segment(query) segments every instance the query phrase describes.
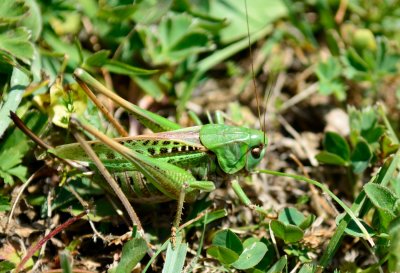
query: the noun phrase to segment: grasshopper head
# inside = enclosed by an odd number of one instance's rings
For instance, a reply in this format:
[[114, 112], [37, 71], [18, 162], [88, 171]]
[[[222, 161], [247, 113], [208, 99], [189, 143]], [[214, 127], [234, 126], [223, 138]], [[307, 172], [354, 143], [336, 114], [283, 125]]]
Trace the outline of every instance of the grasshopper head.
[[264, 157], [268, 142], [268, 140], [264, 132], [263, 132], [259, 130], [249, 129], [248, 128], [250, 137], [249, 146], [249, 150], [246, 155], [246, 171], [250, 171], [255, 168], [254, 167], [258, 165], [263, 157]]
[[241, 127], [231, 126], [220, 124], [209, 124], [202, 127], [200, 131], [200, 139], [202, 144], [216, 155], [219, 165], [225, 173], [232, 174], [244, 169], [250, 171], [259, 163], [265, 154], [266, 147], [268, 143], [268, 140], [262, 131]]

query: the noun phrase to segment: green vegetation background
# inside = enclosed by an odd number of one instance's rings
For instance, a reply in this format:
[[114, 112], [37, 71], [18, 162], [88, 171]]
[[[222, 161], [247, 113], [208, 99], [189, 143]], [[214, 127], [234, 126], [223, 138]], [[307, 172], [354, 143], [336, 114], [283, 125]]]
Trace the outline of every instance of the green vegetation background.
[[[30, 129], [54, 146], [74, 141], [67, 126], [72, 113], [89, 121], [94, 126], [114, 138], [118, 135], [84, 94], [71, 75], [80, 66], [125, 98], [142, 107], [179, 122], [183, 126], [193, 126], [193, 113], [206, 123], [217, 109], [224, 112], [228, 123], [251, 127], [265, 126], [271, 146], [261, 168], [309, 176], [321, 182], [349, 206], [372, 236], [372, 244], [347, 215], [328, 198], [303, 182], [261, 175], [240, 179], [253, 202], [278, 215], [277, 219], [270, 221], [245, 208], [232, 196], [228, 185], [223, 185], [208, 199], [199, 200], [187, 209], [183, 223], [207, 210], [211, 215], [188, 226], [183, 234], [183, 243], [168, 252], [166, 262], [159, 258], [153, 271], [175, 272], [185, 266], [187, 271], [201, 272], [244, 271], [248, 272], [317, 271], [317, 265], [338, 272], [400, 272], [399, 241], [399, 218], [400, 178], [398, 171], [399, 100], [400, 6], [398, 1], [329, 0], [301, 1], [282, 0], [212, 1], [178, 1], [69, 0], [65, 1], [3, 0], [0, 4], [0, 199], [1, 225], [0, 272], [7, 272], [20, 263], [24, 250], [13, 238], [19, 238], [26, 248], [60, 224], [83, 210], [73, 193], [77, 193], [96, 208], [90, 217], [102, 234], [112, 234], [114, 244], [94, 242], [88, 220], [81, 220], [80, 227], [68, 229], [48, 243], [42, 255], [34, 254], [25, 267], [40, 266], [45, 270], [55, 268], [103, 271], [114, 262], [120, 265], [108, 271], [129, 272], [134, 266], [140, 272], [150, 262], [140, 241], [119, 236], [130, 229], [114, 211], [119, 205], [113, 205], [102, 190], [88, 179], [47, 156], [16, 128], [9, 117], [10, 111], [16, 112]], [[176, 204], [137, 206], [151, 241], [158, 250], [168, 237], [176, 205]], [[115, 105], [100, 97], [131, 133], [140, 135], [144, 130]], [[23, 202], [16, 197], [20, 190], [23, 195]], [[252, 68], [256, 77], [254, 90]], [[55, 257], [67, 262], [54, 262]], [[155, 214], [163, 215], [152, 221]]]

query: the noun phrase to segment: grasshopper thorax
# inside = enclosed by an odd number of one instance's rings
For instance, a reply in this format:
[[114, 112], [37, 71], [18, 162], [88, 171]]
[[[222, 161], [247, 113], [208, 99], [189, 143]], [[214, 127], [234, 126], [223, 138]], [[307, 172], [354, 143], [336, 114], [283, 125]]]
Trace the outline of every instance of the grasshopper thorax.
[[221, 124], [209, 124], [202, 127], [200, 131], [200, 141], [207, 149], [215, 153], [220, 167], [225, 173], [232, 174], [242, 170], [250, 171], [260, 162], [264, 155], [268, 140], [263, 132], [258, 130], [234, 126], [230, 126]]

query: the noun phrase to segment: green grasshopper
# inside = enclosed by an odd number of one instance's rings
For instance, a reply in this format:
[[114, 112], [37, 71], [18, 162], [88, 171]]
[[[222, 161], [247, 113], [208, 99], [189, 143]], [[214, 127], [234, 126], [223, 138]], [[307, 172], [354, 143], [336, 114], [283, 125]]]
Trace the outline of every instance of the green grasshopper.
[[[120, 182], [121, 186], [130, 199], [134, 201], [165, 201], [169, 199], [178, 200], [184, 184], [186, 185], [185, 194], [185, 201], [192, 202], [197, 199], [201, 191], [209, 192], [215, 189], [215, 183], [209, 180], [214, 173], [214, 180], [218, 180], [218, 178], [251, 172], [264, 156], [268, 140], [263, 131], [236, 126], [231, 126], [223, 124], [210, 124], [181, 129], [179, 125], [161, 116], [154, 114], [124, 100], [109, 90], [80, 67], [74, 74], [80, 85], [87, 84], [99, 92], [104, 94], [123, 107], [140, 122], [155, 133], [130, 137], [115, 138], [111, 143], [105, 139], [89, 142], [104, 165]], [[56, 156], [65, 159], [83, 162], [90, 166], [94, 164], [78, 143], [57, 146], [49, 151]], [[90, 132], [94, 134], [99, 138], [96, 132]]]

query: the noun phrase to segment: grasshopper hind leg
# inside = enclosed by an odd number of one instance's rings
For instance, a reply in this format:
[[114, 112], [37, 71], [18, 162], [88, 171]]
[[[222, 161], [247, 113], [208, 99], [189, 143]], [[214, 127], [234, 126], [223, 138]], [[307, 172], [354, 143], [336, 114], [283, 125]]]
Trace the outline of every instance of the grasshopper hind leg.
[[166, 202], [172, 200], [163, 194], [150, 183], [147, 182], [145, 177], [140, 172], [136, 171], [126, 171], [126, 172], [113, 173], [114, 178], [118, 181], [123, 191], [131, 202], [144, 204], [147, 203], [161, 203]]

